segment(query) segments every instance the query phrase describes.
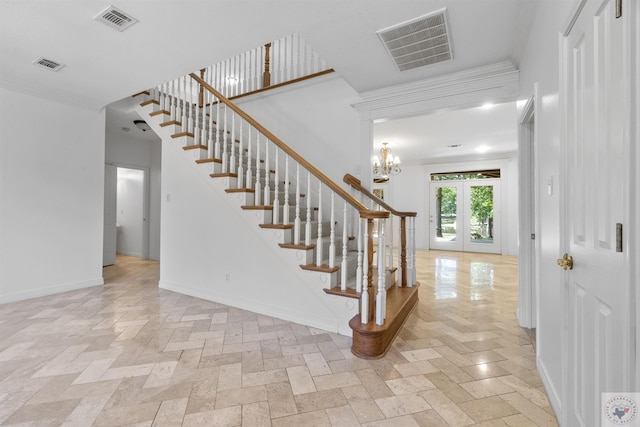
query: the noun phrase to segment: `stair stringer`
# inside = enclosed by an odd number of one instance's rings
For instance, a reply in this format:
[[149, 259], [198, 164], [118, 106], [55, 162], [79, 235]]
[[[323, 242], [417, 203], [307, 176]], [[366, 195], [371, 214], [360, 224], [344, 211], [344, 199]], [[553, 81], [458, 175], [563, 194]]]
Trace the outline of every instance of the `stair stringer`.
[[[196, 165], [194, 152], [183, 151], [181, 140], [171, 138], [169, 129], [160, 127], [158, 122], [149, 117], [148, 111], [139, 106], [138, 112], [162, 139], [162, 184], [163, 200], [161, 212], [162, 222], [161, 273], [160, 288], [221, 303], [227, 305], [345, 335], [351, 336], [352, 332], [348, 322], [358, 313], [358, 300], [326, 294], [322, 289], [330, 286], [330, 274], [301, 270], [305, 256], [304, 251], [279, 248], [282, 230], [260, 229], [259, 224], [269, 222], [264, 211], [242, 211], [241, 206], [246, 203], [245, 195], [225, 193], [232, 178], [212, 179], [209, 175], [211, 165]], [[231, 229], [237, 239], [227, 238]], [[223, 235], [224, 244], [215, 243]], [[178, 233], [173, 228], [177, 227], [182, 231]], [[227, 273], [231, 278], [227, 284]]]

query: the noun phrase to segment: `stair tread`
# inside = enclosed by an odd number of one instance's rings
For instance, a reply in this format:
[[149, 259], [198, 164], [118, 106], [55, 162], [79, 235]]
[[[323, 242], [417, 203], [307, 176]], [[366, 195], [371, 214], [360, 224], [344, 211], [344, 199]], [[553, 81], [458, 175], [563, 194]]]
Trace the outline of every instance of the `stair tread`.
[[198, 164], [211, 163], [222, 163], [222, 161], [221, 159], [213, 158], [208, 158], [204, 159], [200, 159], [196, 160], [197, 165]]
[[267, 205], [256, 205], [258, 206], [250, 205], [246, 205], [241, 207], [244, 210], [272, 210], [273, 208], [273, 206]]
[[191, 150], [202, 149], [206, 150], [207, 148], [206, 146], [202, 145], [191, 145], [182, 147], [185, 151]]
[[255, 190], [250, 188], [236, 188], [234, 189], [225, 189], [225, 192], [230, 193], [255, 193]]
[[293, 228], [293, 224], [259, 224], [260, 228], [269, 229], [291, 229]]
[[228, 177], [237, 178], [238, 176], [237, 174], [233, 173], [214, 173], [210, 174], [211, 179], [212, 178], [221, 178]]
[[292, 243], [281, 243], [278, 245], [282, 248], [288, 249], [307, 250], [313, 249], [317, 246], [314, 244], [307, 245], [301, 244], [297, 245]]
[[183, 137], [194, 137], [194, 134], [190, 132], [179, 132], [181, 133], [177, 133], [170, 136], [174, 139], [175, 139]]
[[355, 291], [357, 290], [349, 288], [348, 287], [345, 291], [341, 290], [340, 286], [338, 286], [328, 289], [327, 288], [323, 289], [325, 293], [333, 295], [341, 296], [351, 298], [360, 299], [361, 295], [362, 294]]
[[318, 266], [315, 264], [308, 264], [306, 265], [300, 265], [301, 268], [305, 270], [323, 272], [327, 273], [331, 273], [335, 272], [339, 270], [339, 269], [338, 265], [332, 268], [328, 266], [330, 265], [324, 264], [320, 265], [322, 266]]

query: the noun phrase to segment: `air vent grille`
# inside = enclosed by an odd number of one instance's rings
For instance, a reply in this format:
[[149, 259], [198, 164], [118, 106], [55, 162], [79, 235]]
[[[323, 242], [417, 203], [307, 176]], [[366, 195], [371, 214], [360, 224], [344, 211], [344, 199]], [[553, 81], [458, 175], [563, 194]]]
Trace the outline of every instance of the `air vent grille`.
[[137, 22], [137, 20], [123, 11], [118, 9], [113, 6], [109, 6], [97, 15], [93, 19], [119, 31], [123, 31], [133, 25]]
[[39, 66], [48, 70], [57, 72], [58, 71], [64, 67], [65, 65], [55, 61], [45, 58], [41, 56], [37, 58], [37, 59], [33, 61], [33, 64]]
[[449, 28], [446, 7], [436, 12], [378, 31], [377, 33], [391, 57], [401, 72], [414, 68], [453, 59], [453, 51], [449, 35]]

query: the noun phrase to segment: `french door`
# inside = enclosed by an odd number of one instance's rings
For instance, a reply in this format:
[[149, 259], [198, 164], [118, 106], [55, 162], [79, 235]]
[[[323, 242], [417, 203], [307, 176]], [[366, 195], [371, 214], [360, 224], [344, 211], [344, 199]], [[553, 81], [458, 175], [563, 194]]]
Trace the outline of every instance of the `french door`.
[[432, 181], [430, 187], [430, 216], [429, 223], [430, 249], [492, 253], [501, 253], [500, 218], [500, 179], [480, 179], [478, 180], [450, 181]]

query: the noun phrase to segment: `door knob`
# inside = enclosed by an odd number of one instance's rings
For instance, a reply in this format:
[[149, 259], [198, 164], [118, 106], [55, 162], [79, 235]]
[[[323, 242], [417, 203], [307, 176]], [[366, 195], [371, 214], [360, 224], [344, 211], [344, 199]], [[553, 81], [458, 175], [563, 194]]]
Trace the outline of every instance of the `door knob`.
[[565, 270], [569, 269], [570, 270], [574, 269], [573, 268], [573, 258], [566, 253], [565, 253], [562, 259], [557, 259], [557, 264]]

